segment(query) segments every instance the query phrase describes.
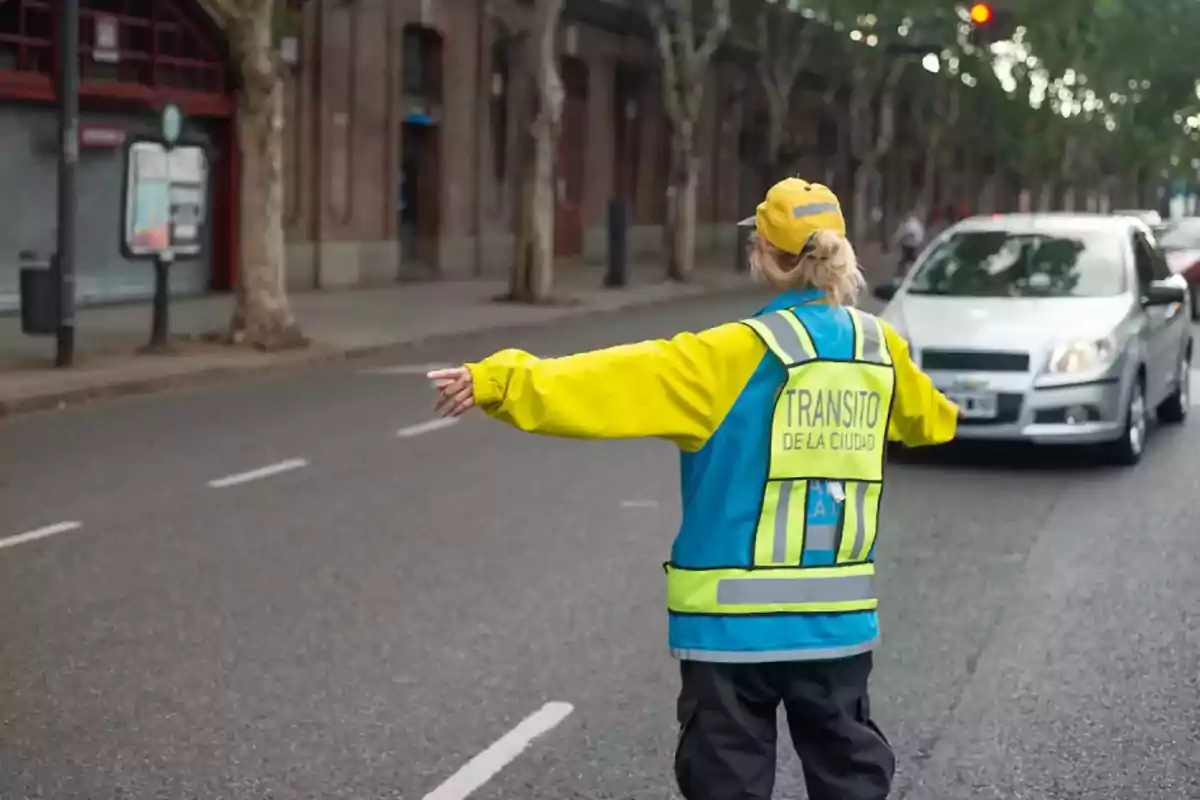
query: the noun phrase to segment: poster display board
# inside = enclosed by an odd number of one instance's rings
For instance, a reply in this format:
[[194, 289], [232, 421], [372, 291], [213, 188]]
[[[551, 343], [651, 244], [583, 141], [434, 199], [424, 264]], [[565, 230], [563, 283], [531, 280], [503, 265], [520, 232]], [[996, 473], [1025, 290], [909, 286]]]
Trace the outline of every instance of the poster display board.
[[179, 145], [169, 148], [159, 141], [137, 139], [127, 145], [123, 206], [122, 252], [129, 259], [166, 259], [172, 261], [201, 255], [205, 240], [209, 171], [207, 155], [203, 147], [192, 145]]

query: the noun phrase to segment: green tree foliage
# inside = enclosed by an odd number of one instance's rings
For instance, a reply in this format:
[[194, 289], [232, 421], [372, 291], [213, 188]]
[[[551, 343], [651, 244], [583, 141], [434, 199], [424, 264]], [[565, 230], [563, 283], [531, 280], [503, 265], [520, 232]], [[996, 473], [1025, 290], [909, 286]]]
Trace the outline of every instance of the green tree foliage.
[[[1169, 176], [1195, 177], [1199, 119], [1195, 119], [1199, 70], [1188, 55], [1200, 38], [1200, 3], [1187, 0], [1007, 0], [1018, 26], [1013, 42], [1002, 43], [981, 55], [1008, 78], [992, 82], [996, 70], [988, 70], [989, 91], [972, 94], [972, 115], [986, 119], [994, 126], [1000, 164], [1030, 185], [1039, 179], [1086, 190], [1117, 182], [1142, 186]], [[998, 102], [996, 88], [1010, 101]]]
[[[949, 166], [950, 145], [968, 143], [972, 152], [985, 153], [993, 174], [1014, 186], [1058, 192], [1138, 187], [1142, 192], [1168, 178], [1195, 181], [1200, 163], [1200, 69], [1191, 55], [1200, 39], [1200, 0], [996, 0], [996, 7], [1012, 13], [1011, 39], [983, 44], [971, 36], [965, 5], [947, 0], [759, 0], [741, 5], [739, 15], [767, 21], [770, 37], [759, 37], [760, 74], [784, 77], [773, 86], [788, 89], [792, 55], [808, 62], [811, 42], [818, 41], [821, 77], [841, 84], [849, 153], [855, 164], [855, 228], [861, 229], [866, 183], [887, 157], [909, 158], [912, 153], [892, 153], [897, 124], [913, 125], [927, 148], [924, 184]], [[789, 11], [820, 27], [786, 25]], [[776, 131], [770, 150], [787, 143]], [[778, 107], [785, 100], [769, 91], [767, 99]]]

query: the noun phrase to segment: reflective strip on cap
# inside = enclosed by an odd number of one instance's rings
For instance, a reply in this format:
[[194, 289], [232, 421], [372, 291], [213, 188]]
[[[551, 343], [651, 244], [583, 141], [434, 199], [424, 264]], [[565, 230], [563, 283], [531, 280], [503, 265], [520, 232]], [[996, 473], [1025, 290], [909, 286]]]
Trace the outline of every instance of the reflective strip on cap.
[[795, 206], [792, 211], [793, 218], [799, 218], [807, 216], [811, 216], [822, 213], [835, 212], [840, 210], [838, 204], [834, 203], [813, 203], [809, 204]]

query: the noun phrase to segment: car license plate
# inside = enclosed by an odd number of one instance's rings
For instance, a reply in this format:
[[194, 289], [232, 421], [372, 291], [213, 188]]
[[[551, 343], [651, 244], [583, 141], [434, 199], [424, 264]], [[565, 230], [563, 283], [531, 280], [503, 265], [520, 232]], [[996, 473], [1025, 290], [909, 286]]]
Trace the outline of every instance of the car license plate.
[[964, 419], [994, 419], [997, 415], [997, 394], [987, 392], [975, 392], [949, 391], [945, 395], [960, 408]]

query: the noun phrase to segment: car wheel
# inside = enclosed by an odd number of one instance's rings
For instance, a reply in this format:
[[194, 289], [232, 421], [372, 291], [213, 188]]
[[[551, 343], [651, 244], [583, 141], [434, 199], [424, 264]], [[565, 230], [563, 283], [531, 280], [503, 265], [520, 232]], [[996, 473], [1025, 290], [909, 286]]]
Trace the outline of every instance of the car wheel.
[[1191, 403], [1190, 388], [1191, 369], [1190, 360], [1186, 353], [1179, 360], [1175, 383], [1175, 391], [1159, 406], [1158, 413], [1160, 421], [1171, 424], [1180, 424], [1186, 422]]
[[1107, 461], [1124, 466], [1134, 466], [1140, 461], [1144, 452], [1148, 428], [1147, 411], [1144, 390], [1141, 380], [1136, 380], [1131, 390], [1126, 412], [1123, 435], [1109, 443], [1106, 448]]

